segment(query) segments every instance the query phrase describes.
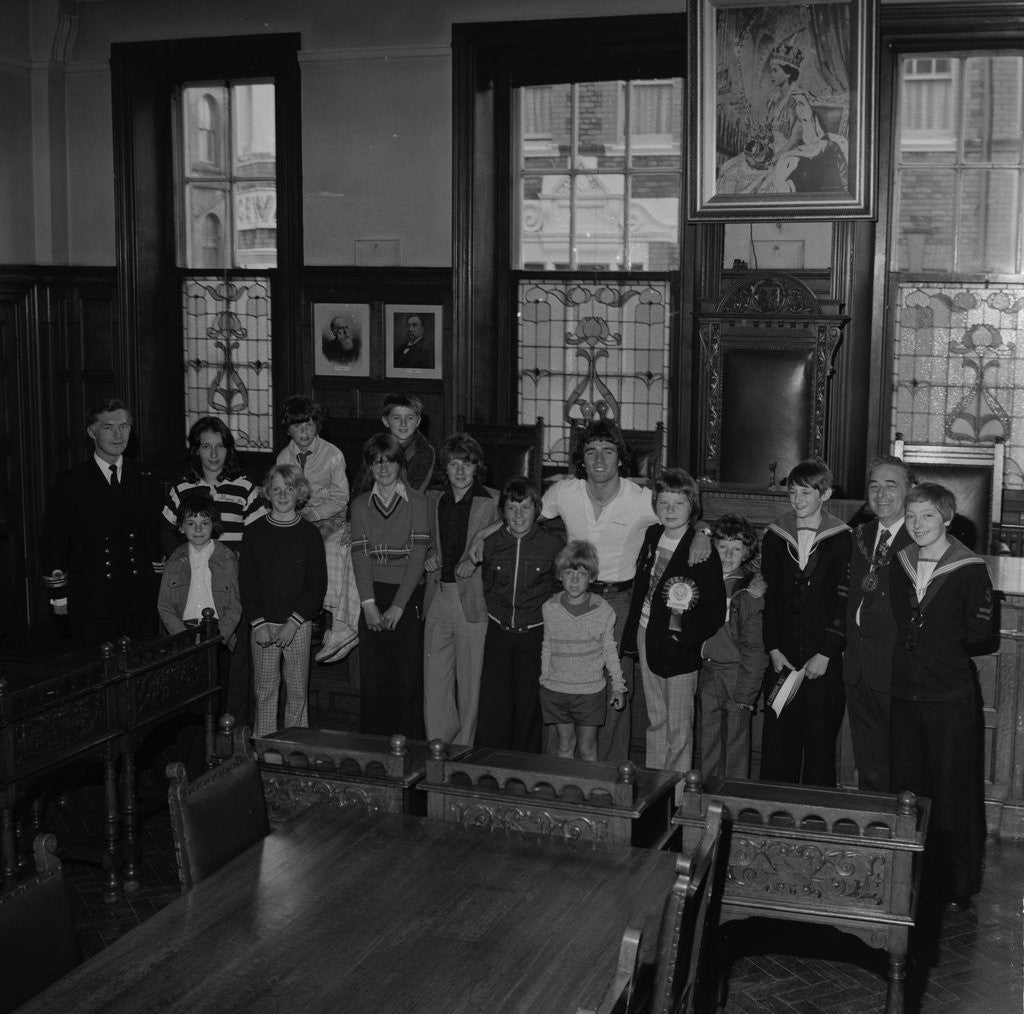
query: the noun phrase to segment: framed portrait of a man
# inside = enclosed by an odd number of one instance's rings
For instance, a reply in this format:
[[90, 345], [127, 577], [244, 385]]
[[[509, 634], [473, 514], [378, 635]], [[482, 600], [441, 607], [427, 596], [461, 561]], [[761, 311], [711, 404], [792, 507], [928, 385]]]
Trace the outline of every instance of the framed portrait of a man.
[[876, 143], [875, 100], [879, 0], [817, 0], [811, 3], [735, 0], [693, 0], [688, 4], [690, 185], [689, 212], [690, 220], [831, 219], [871, 218], [875, 211]]
[[312, 333], [314, 354], [314, 374], [318, 376], [364, 377], [370, 376], [370, 305], [346, 303], [315, 303], [313, 307]]
[[419, 379], [442, 379], [442, 365], [443, 307], [439, 305], [424, 306], [410, 305], [386, 305], [385, 310], [386, 354], [385, 376], [389, 377]]

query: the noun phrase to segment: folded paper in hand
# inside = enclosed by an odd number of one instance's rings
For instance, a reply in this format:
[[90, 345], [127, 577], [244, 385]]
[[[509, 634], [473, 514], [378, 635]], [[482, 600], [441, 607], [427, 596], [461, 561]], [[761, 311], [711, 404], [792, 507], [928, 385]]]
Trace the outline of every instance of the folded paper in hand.
[[802, 683], [805, 674], [804, 667], [798, 670], [785, 669], [779, 676], [768, 696], [767, 700], [768, 706], [772, 708], [777, 717], [781, 715], [783, 710], [796, 694]]

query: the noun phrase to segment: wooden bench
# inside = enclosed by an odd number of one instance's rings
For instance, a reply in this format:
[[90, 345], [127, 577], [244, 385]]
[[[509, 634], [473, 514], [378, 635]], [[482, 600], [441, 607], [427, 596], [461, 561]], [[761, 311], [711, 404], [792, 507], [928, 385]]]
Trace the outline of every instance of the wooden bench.
[[21, 665], [0, 679], [0, 851], [6, 883], [16, 881], [19, 867], [13, 811], [23, 801], [38, 792], [45, 777], [82, 757], [97, 756], [102, 760], [105, 795], [104, 845], [100, 860], [105, 871], [104, 901], [112, 903], [120, 899], [123, 885], [131, 888], [139, 883], [134, 752], [146, 734], [170, 716], [189, 710], [202, 710], [206, 717], [206, 754], [213, 756], [213, 719], [218, 687], [216, 653], [221, 640], [211, 612], [205, 626], [136, 645], [124, 638], [117, 645], [103, 644], [98, 655], [80, 651]]
[[720, 907], [720, 923], [756, 916], [830, 925], [889, 954], [888, 1014], [902, 1012], [909, 933], [913, 926], [931, 801], [904, 791], [900, 796], [715, 778], [702, 785], [700, 773], [692, 770], [686, 777], [682, 800], [673, 822], [681, 828], [683, 854], [694, 849], [704, 828], [708, 806], [718, 800], [725, 806]]
[[549, 756], [482, 748], [457, 756], [446, 755], [445, 745], [435, 739], [427, 765], [426, 776], [419, 788], [427, 793], [428, 816], [450, 822], [493, 829], [510, 829], [575, 840], [618, 843], [660, 849], [671, 835], [674, 788], [681, 777], [678, 773], [637, 768], [630, 762], [619, 765], [570, 760]]
[[[272, 822], [286, 821], [313, 804], [321, 802], [339, 809], [358, 807], [369, 813], [426, 813], [425, 800], [412, 789], [425, 776], [428, 751], [427, 742], [407, 739], [402, 735], [386, 736], [294, 727], [253, 739], [266, 795], [268, 814]], [[449, 750], [456, 756], [467, 751], [466, 747], [453, 746]]]

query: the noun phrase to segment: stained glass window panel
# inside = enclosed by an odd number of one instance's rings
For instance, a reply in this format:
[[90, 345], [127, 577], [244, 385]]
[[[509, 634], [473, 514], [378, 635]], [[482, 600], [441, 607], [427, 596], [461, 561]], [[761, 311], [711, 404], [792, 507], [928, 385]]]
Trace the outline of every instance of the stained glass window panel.
[[519, 420], [530, 424], [539, 416], [545, 418], [545, 464], [567, 470], [570, 418], [584, 424], [596, 418], [612, 419], [624, 429], [652, 430], [667, 418], [667, 386], [670, 306], [670, 289], [667, 282], [580, 282], [535, 278], [520, 279], [518, 293], [520, 317], [518, 338]]
[[234, 277], [230, 280], [211, 276], [185, 278], [183, 297], [186, 430], [201, 416], [212, 415], [221, 418], [232, 429], [239, 450], [267, 452], [273, 450], [273, 428], [271, 314], [270, 280], [260, 277]]
[[990, 285], [967, 283], [932, 285], [904, 281], [897, 288], [893, 367], [893, 411], [891, 436], [900, 431], [908, 443], [951, 444], [989, 442], [998, 437], [1007, 443], [1006, 486], [1020, 488], [1024, 485], [1024, 348], [1019, 347], [1017, 336], [1024, 324], [1024, 285]]

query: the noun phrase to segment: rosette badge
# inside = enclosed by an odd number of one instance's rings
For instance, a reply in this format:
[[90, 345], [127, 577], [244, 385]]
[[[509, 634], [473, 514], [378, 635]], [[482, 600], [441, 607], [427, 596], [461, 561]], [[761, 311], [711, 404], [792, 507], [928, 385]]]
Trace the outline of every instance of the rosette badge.
[[694, 607], [699, 597], [699, 591], [697, 585], [690, 577], [676, 576], [667, 581], [663, 590], [665, 601], [671, 613], [669, 629], [673, 631], [681, 630], [681, 619], [683, 614]]

